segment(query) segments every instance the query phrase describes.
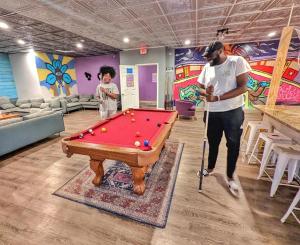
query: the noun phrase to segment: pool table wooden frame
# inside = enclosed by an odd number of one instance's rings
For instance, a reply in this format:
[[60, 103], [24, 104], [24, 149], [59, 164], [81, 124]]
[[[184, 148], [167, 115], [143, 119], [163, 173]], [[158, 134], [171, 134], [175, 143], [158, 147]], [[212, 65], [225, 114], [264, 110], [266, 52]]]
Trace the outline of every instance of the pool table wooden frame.
[[[78, 136], [81, 132], [62, 139], [62, 148], [64, 153], [66, 153], [67, 157], [71, 157], [74, 154], [90, 155], [90, 168], [95, 172], [95, 176], [92, 182], [94, 185], [99, 186], [102, 182], [103, 174], [104, 176], [103, 161], [106, 159], [118, 160], [126, 163], [131, 168], [133, 179], [134, 189], [134, 193], [141, 195], [144, 193], [145, 189], [144, 177], [150, 165], [155, 163], [159, 158], [161, 151], [167, 138], [168, 138], [174, 123], [177, 117], [177, 111], [173, 110], [168, 111], [173, 113], [167, 122], [163, 127], [159, 135], [152, 143], [150, 151], [144, 151], [137, 148], [121, 147], [102, 144], [96, 144], [76, 141], [71, 138]], [[107, 121], [107, 120], [102, 120], [91, 128], [97, 127]], [[134, 111], [138, 110], [161, 111], [156, 109], [129, 109]], [[124, 112], [120, 112], [108, 119], [110, 121]]]

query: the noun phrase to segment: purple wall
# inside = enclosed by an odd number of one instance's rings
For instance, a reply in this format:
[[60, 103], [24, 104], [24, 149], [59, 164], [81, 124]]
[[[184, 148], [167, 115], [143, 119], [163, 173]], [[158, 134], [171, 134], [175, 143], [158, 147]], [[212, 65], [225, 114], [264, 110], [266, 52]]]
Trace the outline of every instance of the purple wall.
[[143, 65], [138, 67], [139, 90], [139, 94], [140, 100], [151, 101], [156, 101], [157, 95], [157, 81], [156, 83], [152, 82], [152, 75], [153, 73], [157, 73], [157, 65]]
[[[116, 55], [108, 55], [98, 56], [84, 57], [76, 58], [75, 61], [75, 68], [77, 77], [78, 87], [78, 93], [81, 94], [95, 94], [95, 92], [96, 88], [99, 83], [97, 76], [100, 67], [104, 65], [113, 66], [116, 71], [116, 76], [113, 80], [117, 85], [120, 90], [120, 82], [119, 69], [120, 61], [119, 54], [114, 54]], [[90, 81], [86, 78], [85, 73], [85, 72], [90, 73], [92, 76]]]

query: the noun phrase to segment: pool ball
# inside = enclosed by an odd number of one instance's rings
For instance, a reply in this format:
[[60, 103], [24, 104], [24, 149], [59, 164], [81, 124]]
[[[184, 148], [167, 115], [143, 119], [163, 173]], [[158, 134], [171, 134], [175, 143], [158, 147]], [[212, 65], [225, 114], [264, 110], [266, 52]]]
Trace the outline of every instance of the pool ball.
[[138, 130], [136, 133], [136, 137], [140, 137], [140, 132]]
[[149, 141], [148, 140], [144, 140], [144, 146], [147, 146], [145, 147], [149, 146]]
[[128, 110], [125, 112], [128, 114], [131, 112]]
[[135, 141], [134, 145], [137, 147], [138, 147], [142, 144], [138, 141]]
[[83, 136], [83, 133], [80, 133], [79, 137], [80, 139], [83, 138], [84, 134]]
[[131, 122], [135, 122], [135, 119], [133, 118], [132, 117]]
[[129, 115], [134, 116], [134, 113], [133, 112]]
[[89, 129], [88, 132], [92, 135], [94, 135], [94, 133], [93, 129]]
[[101, 130], [101, 132], [107, 132], [107, 129], [104, 127], [102, 127]]
[[148, 119], [147, 117], [146, 121], [150, 121], [149, 117]]
[[157, 123], [157, 127], [160, 127], [161, 125], [161, 123]]

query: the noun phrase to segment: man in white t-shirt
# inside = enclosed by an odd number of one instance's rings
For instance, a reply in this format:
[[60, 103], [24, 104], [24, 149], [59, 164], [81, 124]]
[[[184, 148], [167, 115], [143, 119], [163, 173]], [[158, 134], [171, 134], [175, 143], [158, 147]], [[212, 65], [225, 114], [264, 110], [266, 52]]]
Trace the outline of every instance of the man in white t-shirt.
[[[227, 143], [227, 182], [229, 187], [232, 192], [238, 192], [238, 187], [234, 180], [233, 176], [235, 169], [240, 147], [240, 139], [243, 131], [242, 126], [244, 119], [243, 105], [244, 105], [243, 95], [247, 90], [246, 86], [248, 79], [248, 72], [251, 71], [251, 67], [243, 57], [237, 56], [229, 56], [225, 55], [223, 45], [220, 41], [216, 41], [209, 44], [203, 55], [207, 59], [208, 63], [204, 67], [198, 79], [201, 88], [206, 90], [201, 91], [202, 95], [206, 96], [207, 103], [207, 107], [209, 111], [208, 126], [207, 134], [209, 146], [208, 168], [203, 171], [204, 176], [210, 175], [214, 170], [218, 154], [218, 149], [224, 131]], [[204, 121], [205, 123], [206, 112], [204, 115]]]
[[100, 101], [99, 111], [100, 113], [101, 119], [105, 119], [111, 116], [117, 112], [117, 99], [119, 95], [119, 91], [117, 86], [112, 80], [115, 76], [116, 73], [113, 67], [107, 66], [102, 66], [98, 75], [100, 82], [96, 89], [96, 96]]

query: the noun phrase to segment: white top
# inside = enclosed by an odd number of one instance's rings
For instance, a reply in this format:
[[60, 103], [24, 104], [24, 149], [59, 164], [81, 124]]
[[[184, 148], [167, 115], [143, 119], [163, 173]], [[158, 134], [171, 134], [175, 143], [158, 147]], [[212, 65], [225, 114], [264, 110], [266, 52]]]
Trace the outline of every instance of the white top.
[[[220, 96], [236, 88], [237, 88], [237, 84], [236, 77], [244, 73], [251, 71], [251, 68], [247, 61], [241, 56], [228, 56], [224, 63], [220, 64], [221, 65], [212, 66], [208, 63], [205, 65], [201, 73], [198, 78], [198, 82], [206, 87], [213, 85], [214, 87], [214, 96]], [[227, 111], [235, 109], [244, 105], [243, 94], [238, 96], [230, 99], [220, 101], [212, 102], [207, 103], [209, 107], [209, 111], [216, 112], [220, 112]]]
[[96, 91], [96, 96], [100, 98], [100, 109], [101, 111], [105, 111], [109, 110], [116, 111], [117, 109], [117, 100], [110, 97], [107, 94], [100, 91], [100, 87], [102, 87], [108, 90], [110, 93], [119, 94], [119, 92], [118, 88], [116, 84], [112, 82], [108, 83], [104, 83], [102, 82], [97, 86]]

